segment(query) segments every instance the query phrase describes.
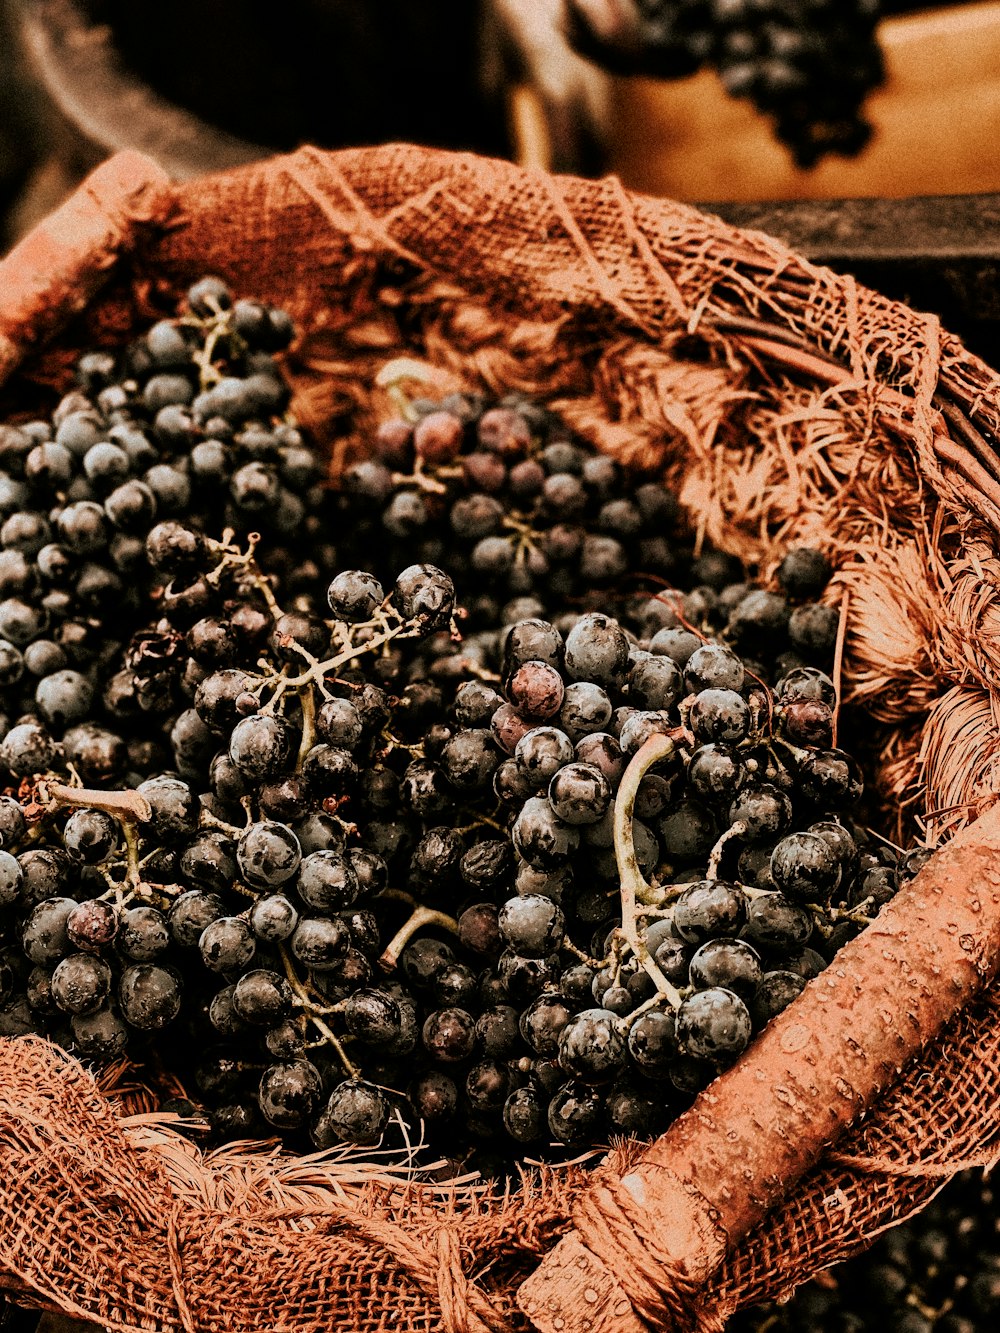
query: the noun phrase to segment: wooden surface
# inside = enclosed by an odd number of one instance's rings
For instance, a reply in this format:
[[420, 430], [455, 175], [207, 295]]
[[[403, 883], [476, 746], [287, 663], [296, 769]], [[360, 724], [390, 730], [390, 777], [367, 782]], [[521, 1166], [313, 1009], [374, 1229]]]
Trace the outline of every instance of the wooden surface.
[[612, 80], [610, 167], [632, 189], [697, 202], [810, 198], [887, 197], [1000, 191], [1000, 4], [991, 1], [885, 20], [879, 29], [888, 72], [887, 84], [869, 98], [868, 111], [877, 133], [859, 159], [829, 158], [809, 173], [794, 168], [787, 150], [774, 139], [769, 122], [744, 101], [729, 99], [715, 73], [706, 71], [684, 81]]

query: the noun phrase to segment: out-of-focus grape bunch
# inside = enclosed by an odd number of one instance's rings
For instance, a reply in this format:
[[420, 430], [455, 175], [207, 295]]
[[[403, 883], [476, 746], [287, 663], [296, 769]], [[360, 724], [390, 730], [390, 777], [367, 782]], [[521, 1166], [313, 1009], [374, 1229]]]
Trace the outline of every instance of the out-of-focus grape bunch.
[[879, 1237], [870, 1249], [803, 1286], [786, 1305], [769, 1303], [740, 1313], [727, 1326], [728, 1333], [906, 1333], [982, 1333], [1000, 1314], [1000, 1236], [996, 1189], [990, 1177], [971, 1170], [956, 1177], [921, 1214]]
[[565, 0], [565, 25], [574, 48], [608, 69], [621, 74], [641, 74], [663, 79], [681, 79], [707, 67], [715, 70], [730, 97], [746, 99], [772, 120], [777, 137], [789, 149], [798, 167], [811, 168], [828, 154], [855, 155], [864, 148], [873, 131], [864, 113], [865, 98], [883, 82], [884, 68], [875, 25], [888, 6], [880, 0], [599, 0]]

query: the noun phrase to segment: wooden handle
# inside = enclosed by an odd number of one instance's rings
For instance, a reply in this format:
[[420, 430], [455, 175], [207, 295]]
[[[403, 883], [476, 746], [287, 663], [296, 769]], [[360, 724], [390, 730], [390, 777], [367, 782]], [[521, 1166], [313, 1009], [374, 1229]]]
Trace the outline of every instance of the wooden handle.
[[131, 151], [118, 153], [91, 173], [62, 205], [21, 240], [0, 264], [0, 384], [4, 381], [28, 351], [84, 307], [103, 282], [117, 259], [134, 246], [145, 228], [166, 223], [173, 201], [169, 177], [152, 159]]
[[564, 1238], [519, 1290], [520, 1306], [542, 1333], [644, 1333], [648, 1323], [658, 1329], [685, 1329], [699, 1289], [719, 1265], [729, 1249], [747, 1233], [942, 1028], [996, 973], [1000, 959], [1000, 806], [995, 806], [933, 857], [924, 869], [785, 1011], [772, 1021], [739, 1063], [718, 1078], [621, 1181], [599, 1176], [573, 1218], [577, 1230]]

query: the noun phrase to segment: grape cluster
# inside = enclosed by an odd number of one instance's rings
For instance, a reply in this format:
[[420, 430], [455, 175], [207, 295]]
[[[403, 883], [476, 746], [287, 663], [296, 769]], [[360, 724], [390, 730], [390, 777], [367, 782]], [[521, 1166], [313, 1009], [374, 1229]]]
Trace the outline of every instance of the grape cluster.
[[732, 1333], [808, 1333], [821, 1328], [826, 1333], [978, 1333], [1000, 1314], [1000, 1235], [998, 1231], [996, 1190], [988, 1179], [972, 1171], [958, 1175], [922, 1213], [879, 1237], [867, 1252], [833, 1269], [798, 1290], [786, 1305], [768, 1304], [737, 1314], [728, 1326]]
[[884, 80], [884, 67], [875, 27], [884, 7], [879, 0], [628, 0], [627, 17], [613, 35], [598, 32], [589, 24], [584, 6], [568, 0], [570, 38], [579, 51], [616, 72], [672, 79], [687, 77], [707, 65], [716, 70], [729, 96], [748, 99], [758, 110], [772, 119], [778, 139], [789, 148], [798, 166], [810, 169], [826, 154], [857, 155], [869, 141], [872, 131], [862, 112], [865, 97]]
[[[809, 599], [792, 608], [786, 595], [737, 585], [722, 592], [729, 607], [723, 631], [709, 638], [659, 600], [648, 606], [656, 633], [638, 639], [602, 612], [565, 616], [565, 636], [551, 623], [533, 619], [513, 626], [505, 642], [502, 672], [507, 697], [490, 722], [506, 758], [497, 770], [495, 789], [512, 811], [516, 893], [499, 910], [505, 969], [537, 977], [520, 1028], [535, 1057], [551, 1060], [568, 1079], [547, 1104], [538, 1087], [518, 1089], [504, 1114], [512, 1136], [527, 1139], [525, 1106], [533, 1106], [532, 1132], [579, 1144], [589, 1140], [606, 1115], [615, 1130], [652, 1133], [682, 1098], [707, 1085], [877, 911], [921, 864], [924, 855], [871, 847], [852, 820], [863, 788], [851, 757], [832, 746], [834, 683], [816, 663], [832, 654], [837, 614]], [[795, 552], [780, 570], [786, 589], [811, 594], [821, 590], [825, 563], [810, 552]], [[566, 1098], [581, 1118], [578, 1134], [561, 1117]], [[741, 659], [733, 645], [752, 646], [766, 661]]]
[[636, 574], [663, 584], [694, 575], [690, 537], [681, 527], [675, 496], [659, 479], [626, 471], [614, 460], [573, 439], [560, 420], [533, 401], [516, 394], [494, 402], [469, 394], [453, 394], [440, 401], [419, 398], [406, 405], [406, 415], [383, 422], [374, 434], [370, 456], [346, 469], [340, 480], [336, 504], [339, 560], [348, 564], [381, 559], [388, 570], [417, 557], [449, 569], [467, 616], [468, 637], [493, 628], [511, 610], [536, 614], [570, 605], [605, 605], [617, 586]]
[[265, 534], [267, 567], [279, 570], [292, 563], [283, 543], [308, 531], [322, 554], [322, 468], [296, 428], [282, 418], [290, 394], [273, 355], [289, 343], [293, 327], [283, 312], [249, 301], [234, 302], [223, 284], [209, 278], [191, 289], [186, 317], [159, 321], [120, 355], [100, 351], [83, 355], [77, 369], [79, 388], [63, 397], [50, 419], [0, 425], [0, 684], [9, 713], [33, 711], [59, 730], [79, 724], [91, 711], [87, 675], [100, 674], [149, 615], [149, 597], [154, 587], [166, 606], [182, 601], [195, 621], [207, 598], [179, 554], [164, 581], [151, 572], [145, 540], [156, 525], [180, 518], [206, 533]]
[[159, 323], [122, 354], [88, 353], [52, 419], [3, 427], [0, 635], [0, 1035], [40, 1032], [95, 1063], [152, 1056], [183, 1076], [192, 1100], [176, 1106], [203, 1118], [216, 1141], [278, 1131], [297, 1146], [389, 1142], [398, 1134], [502, 1172], [521, 1151], [578, 1150], [616, 1132], [651, 1134], [665, 1125], [868, 921], [922, 859], [875, 843], [862, 827], [857, 767], [835, 744], [836, 691], [830, 674], [840, 617], [819, 600], [831, 570], [818, 551], [790, 551], [772, 588], [745, 583], [736, 563], [712, 551], [695, 555], [662, 483], [634, 478], [573, 439], [545, 409], [527, 399], [417, 401], [379, 429], [372, 458], [349, 469], [334, 490], [284, 410], [288, 394], [271, 354], [291, 335], [286, 317], [206, 279], [192, 287], [184, 317]]

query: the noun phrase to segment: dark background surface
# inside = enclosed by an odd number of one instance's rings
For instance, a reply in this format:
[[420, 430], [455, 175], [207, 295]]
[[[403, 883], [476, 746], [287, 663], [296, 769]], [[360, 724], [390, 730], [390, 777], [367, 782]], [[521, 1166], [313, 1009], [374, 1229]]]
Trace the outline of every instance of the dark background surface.
[[[378, 0], [378, 20], [361, 0], [285, 0], [279, 8], [265, 0], [177, 0], [165, 11], [124, 0], [77, 0], [80, 13], [112, 25], [124, 75], [244, 140], [278, 151], [308, 140], [329, 146], [403, 139], [500, 155], [512, 154], [501, 85], [516, 67], [511, 45], [469, 0], [439, 0], [432, 6], [413, 5], [411, 0]], [[917, 308], [936, 312], [947, 327], [993, 364], [1000, 364], [1000, 195], [916, 199], [711, 205], [711, 209], [736, 224], [771, 232], [802, 252]], [[0, 250], [9, 249], [18, 231], [56, 204], [93, 155], [33, 80], [14, 37], [21, 14], [41, 13], [61, 0], [0, 0]]]

